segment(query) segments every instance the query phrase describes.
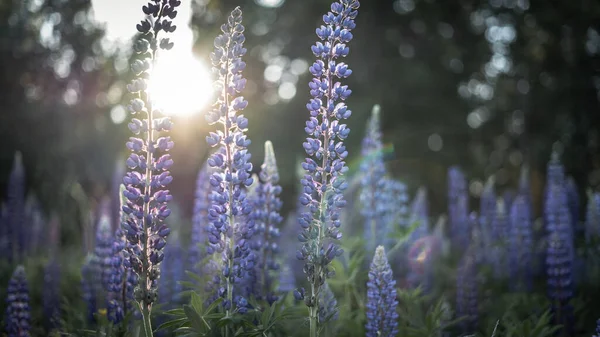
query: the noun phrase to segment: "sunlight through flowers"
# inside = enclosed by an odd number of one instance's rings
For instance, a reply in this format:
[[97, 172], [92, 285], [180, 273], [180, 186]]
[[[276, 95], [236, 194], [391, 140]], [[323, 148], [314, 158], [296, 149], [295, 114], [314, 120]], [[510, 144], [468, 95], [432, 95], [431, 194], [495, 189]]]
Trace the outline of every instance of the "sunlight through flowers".
[[152, 73], [149, 85], [149, 90], [152, 101], [156, 108], [162, 109], [165, 114], [169, 115], [188, 116], [200, 112], [212, 98], [213, 92], [210, 72], [204, 64], [189, 53], [178, 53], [168, 54], [166, 53], [158, 58], [155, 68]]

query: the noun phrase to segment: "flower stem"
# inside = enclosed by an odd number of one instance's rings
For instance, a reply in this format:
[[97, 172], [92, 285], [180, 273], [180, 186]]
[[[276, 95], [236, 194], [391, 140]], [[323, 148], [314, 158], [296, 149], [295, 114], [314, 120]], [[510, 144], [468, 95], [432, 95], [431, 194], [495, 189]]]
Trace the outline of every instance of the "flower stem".
[[145, 337], [153, 337], [153, 335], [151, 323], [150, 311], [149, 307], [144, 304], [142, 310], [142, 317], [144, 329]]

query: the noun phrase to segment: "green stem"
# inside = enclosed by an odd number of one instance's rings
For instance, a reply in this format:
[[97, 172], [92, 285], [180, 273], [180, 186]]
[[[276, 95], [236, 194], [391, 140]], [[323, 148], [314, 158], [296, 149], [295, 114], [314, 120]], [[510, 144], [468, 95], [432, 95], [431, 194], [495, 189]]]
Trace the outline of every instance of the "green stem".
[[150, 311], [147, 305], [143, 304], [142, 315], [144, 329], [145, 337], [153, 337], [153, 335], [151, 323]]
[[[309, 308], [310, 329], [310, 337], [318, 337], [318, 327], [317, 316], [318, 308], [316, 304]], [[315, 289], [314, 288], [311, 284], [311, 288]], [[314, 294], [314, 289], [313, 291]]]

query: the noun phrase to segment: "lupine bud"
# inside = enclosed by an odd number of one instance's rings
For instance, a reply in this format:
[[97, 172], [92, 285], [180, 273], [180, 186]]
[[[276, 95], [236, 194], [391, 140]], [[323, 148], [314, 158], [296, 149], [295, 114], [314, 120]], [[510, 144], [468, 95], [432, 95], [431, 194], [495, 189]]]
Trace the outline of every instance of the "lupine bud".
[[468, 247], [471, 231], [468, 227], [468, 211], [469, 207], [468, 202], [468, 193], [466, 177], [458, 167], [453, 166], [448, 169], [448, 212], [450, 229], [452, 244], [455, 249], [462, 250]]

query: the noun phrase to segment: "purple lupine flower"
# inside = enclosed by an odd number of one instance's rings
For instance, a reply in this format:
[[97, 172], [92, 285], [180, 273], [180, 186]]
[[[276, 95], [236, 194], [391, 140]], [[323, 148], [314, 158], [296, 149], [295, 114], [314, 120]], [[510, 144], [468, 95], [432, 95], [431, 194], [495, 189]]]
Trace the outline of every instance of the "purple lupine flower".
[[208, 212], [210, 208], [210, 202], [209, 198], [210, 194], [210, 179], [211, 172], [209, 166], [205, 163], [199, 171], [197, 176], [193, 212], [190, 244], [188, 254], [188, 265], [190, 269], [196, 273], [198, 265], [206, 255], [206, 232], [208, 224]]
[[456, 273], [457, 277], [456, 278], [456, 316], [465, 318], [461, 323], [462, 327], [464, 333], [474, 333], [476, 328], [478, 319], [478, 287], [477, 272], [476, 253], [474, 247], [471, 246], [461, 260]]
[[324, 323], [330, 321], [336, 321], [339, 317], [339, 311], [337, 305], [337, 301], [335, 297], [328, 284], [324, 283], [320, 294], [318, 312], [318, 317], [319, 323]]
[[88, 254], [82, 267], [81, 272], [81, 286], [83, 298], [87, 309], [87, 320], [90, 324], [95, 322], [95, 315], [97, 308], [97, 297], [96, 299], [97, 290], [99, 287], [99, 281], [93, 265], [95, 258], [92, 254]]
[[598, 321], [597, 319], [595, 334], [591, 337], [600, 337], [600, 319]]
[[279, 196], [282, 190], [279, 184], [279, 175], [273, 145], [268, 140], [265, 144], [265, 156], [258, 179], [258, 184], [256, 188], [256, 194], [253, 213], [254, 217], [256, 230], [253, 244], [256, 245], [256, 253], [258, 256], [256, 267], [256, 272], [258, 291], [255, 295], [258, 298], [265, 298], [270, 305], [279, 299], [275, 292], [274, 286], [278, 277], [280, 266], [276, 259], [279, 252], [279, 242], [280, 232], [279, 228], [283, 219], [279, 212], [282, 206], [282, 202]]
[[96, 265], [97, 271], [97, 277], [101, 282], [103, 289], [99, 291], [98, 295], [102, 294], [102, 297], [109, 287], [112, 270], [113, 244], [114, 241], [112, 233], [111, 214], [105, 210], [104, 210], [99, 219], [96, 231], [96, 245], [94, 250], [95, 260], [94, 264]]
[[60, 267], [56, 257], [52, 257], [45, 267], [44, 270], [44, 284], [42, 298], [44, 313], [44, 324], [50, 332], [54, 329], [59, 328], [60, 322]]
[[513, 201], [510, 212], [510, 234], [508, 247], [509, 257], [510, 281], [512, 289], [519, 290], [531, 290], [532, 282], [533, 245], [533, 236], [532, 213], [530, 201], [525, 195], [518, 195]]
[[366, 318], [367, 316], [366, 329], [366, 337], [393, 337], [397, 335], [398, 331], [398, 315], [396, 311], [398, 305], [396, 289], [396, 282], [386, 256], [384, 246], [378, 246], [371, 264], [368, 276], [367, 289]]
[[8, 285], [6, 302], [7, 304], [6, 312], [4, 320], [6, 325], [6, 332], [8, 337], [26, 337], [30, 336], [31, 323], [30, 321], [29, 292], [24, 266], [19, 265], [13, 273]]
[[[240, 94], [245, 87], [246, 81], [242, 74], [246, 64], [241, 60], [247, 50], [242, 46], [245, 40], [241, 9], [237, 6], [231, 13], [226, 24], [221, 26], [222, 34], [216, 37], [214, 43], [215, 49], [211, 56], [213, 72], [216, 77], [215, 87], [219, 93], [215, 108], [207, 114], [206, 119], [210, 125], [218, 124], [221, 129], [209, 134], [207, 141], [211, 147], [217, 147], [217, 151], [212, 154], [208, 160], [208, 165], [215, 171], [210, 175], [211, 195], [211, 207], [209, 211], [208, 242], [208, 254], [217, 253], [221, 255], [220, 276], [214, 286], [217, 290], [219, 296], [225, 299], [222, 304], [227, 316], [233, 309], [243, 313], [247, 311], [247, 300], [239, 295], [234, 296], [234, 292], [242, 294], [242, 289], [236, 289], [234, 285], [244, 279], [250, 270], [254, 268], [254, 255], [249, 245], [254, 229], [254, 222], [249, 215], [252, 209], [251, 204], [247, 199], [245, 189], [252, 184], [250, 154], [247, 149], [251, 142], [246, 136], [248, 121], [241, 112], [249, 104]], [[234, 297], [238, 300], [234, 309]]]
[[549, 236], [555, 233], [559, 234], [562, 240], [565, 240], [571, 248], [574, 248], [572, 242], [574, 234], [568, 204], [568, 198], [566, 189], [564, 185], [551, 184], [553, 185], [547, 186], [547, 193], [544, 208], [545, 227], [547, 235]]
[[384, 178], [384, 187], [382, 193], [384, 195], [382, 199], [384, 210], [385, 208], [383, 220], [384, 225], [381, 231], [377, 233], [378, 237], [382, 236], [386, 239], [382, 242], [385, 247], [391, 247], [395, 242], [392, 234], [396, 232], [398, 228], [405, 228], [409, 227], [409, 205], [408, 207], [409, 198], [406, 186], [402, 181], [389, 178]]
[[297, 253], [297, 258], [304, 261], [304, 270], [311, 287], [311, 293], [304, 299], [310, 311], [310, 337], [318, 336], [318, 312], [321, 290], [327, 278], [333, 276], [333, 271], [328, 264], [337, 256], [341, 255], [342, 251], [335, 242], [341, 239], [340, 224], [340, 210], [346, 203], [342, 195], [348, 184], [341, 178], [348, 169], [344, 162], [348, 154], [343, 143], [351, 131], [342, 121], [348, 119], [351, 113], [344, 102], [351, 94], [351, 89], [337, 81], [348, 77], [353, 72], [340, 59], [348, 55], [349, 49], [346, 44], [351, 40], [359, 5], [358, 0], [341, 0], [331, 5], [331, 11], [323, 16], [324, 25], [315, 30], [320, 41], [310, 48], [317, 59], [309, 69], [314, 77], [309, 85], [312, 98], [306, 106], [310, 113], [310, 117], [306, 124], [305, 131], [309, 136], [303, 146], [308, 156], [302, 165], [307, 175], [302, 179], [303, 191], [299, 201], [307, 210], [300, 215], [299, 222], [303, 230], [298, 237], [302, 247]]
[[495, 176], [490, 176], [486, 182], [480, 198], [480, 208], [479, 212], [480, 216], [481, 236], [482, 242], [484, 246], [491, 246], [493, 242], [492, 227], [492, 222], [496, 213], [497, 201], [497, 196], [495, 190]]
[[155, 109], [149, 96], [147, 79], [151, 77], [151, 65], [156, 59], [159, 50], [170, 50], [174, 44], [167, 38], [159, 38], [160, 31], [167, 33], [175, 31], [176, 26], [171, 23], [178, 13], [177, 8], [182, 2], [177, 0], [153, 0], [141, 9], [148, 16], [135, 27], [142, 36], [134, 43], [134, 50], [138, 57], [130, 65], [135, 78], [126, 87], [133, 96], [128, 108], [133, 115], [142, 117], [132, 119], [128, 126], [133, 133], [141, 138], [131, 137], [126, 145], [131, 152], [125, 163], [129, 169], [123, 180], [126, 189], [123, 193], [128, 202], [121, 208], [128, 216], [122, 227], [129, 243], [126, 247], [129, 260], [128, 264], [138, 276], [138, 284], [134, 292], [134, 298], [139, 303], [144, 323], [144, 330], [147, 336], [152, 336], [150, 320], [152, 306], [157, 296], [156, 284], [160, 274], [160, 262], [164, 259], [163, 250], [170, 230], [165, 221], [171, 212], [167, 204], [172, 198], [166, 187], [173, 181], [169, 171], [173, 163], [169, 152], [174, 146], [174, 142], [167, 136], [158, 137], [160, 133], [170, 131], [172, 124], [169, 117], [157, 118], [160, 111]]
[[560, 324], [567, 331], [567, 335], [572, 335], [568, 333], [572, 328], [572, 306], [568, 303], [573, 296], [574, 289], [573, 278], [573, 262], [574, 262], [572, 237], [568, 238], [558, 232], [552, 232], [549, 237], [546, 259], [548, 296], [551, 302], [554, 324]]
[[282, 294], [286, 294], [292, 291], [296, 288], [296, 281], [295, 276], [290, 265], [284, 264], [281, 268], [279, 275], [278, 285], [277, 292]]
[[590, 190], [587, 194], [587, 199], [585, 229], [585, 238], [587, 243], [590, 244], [596, 240], [600, 239], [600, 192], [593, 192]]
[[455, 166], [451, 166], [448, 171], [448, 209], [449, 221], [452, 245], [458, 249], [465, 249], [469, 244], [469, 240], [471, 233], [470, 229], [468, 227], [468, 196], [467, 181], [461, 170]]
[[39, 202], [35, 195], [30, 194], [27, 199], [25, 206], [25, 220], [26, 226], [29, 228], [28, 239], [24, 241], [28, 244], [25, 247], [27, 254], [34, 255], [38, 252], [47, 247], [48, 244], [46, 235], [48, 234], [46, 231], [47, 223]]
[[425, 187], [420, 187], [417, 192], [411, 204], [410, 209], [409, 224], [412, 225], [413, 223], [418, 222], [418, 225], [415, 229], [411, 234], [407, 243], [412, 244], [417, 240], [428, 235], [429, 233], [429, 206], [427, 198], [427, 191]]
[[7, 256], [10, 261], [17, 261], [21, 258], [24, 251], [26, 239], [25, 226], [25, 172], [23, 164], [21, 152], [16, 152], [14, 158], [13, 166], [9, 177], [7, 191], [7, 208], [8, 212], [7, 221], [7, 231], [6, 235], [10, 238], [3, 248], [3, 256]]
[[508, 276], [508, 259], [506, 247], [508, 242], [510, 231], [510, 223], [505, 204], [503, 199], [500, 197], [497, 201], [496, 211], [492, 220], [492, 241], [489, 247], [491, 251], [489, 255], [491, 264], [494, 271], [493, 274], [496, 279], [504, 278]]
[[179, 237], [179, 233], [175, 231], [169, 236], [169, 243], [166, 247], [164, 253], [165, 258], [164, 259], [161, 274], [159, 292], [159, 302], [164, 304], [167, 309], [171, 309], [182, 302], [181, 293], [183, 289], [179, 282], [184, 280], [184, 267], [183, 263], [185, 258], [184, 253]]
[[360, 182], [361, 186], [359, 198], [361, 203], [360, 212], [365, 221], [364, 229], [365, 233], [367, 251], [373, 252], [377, 244], [377, 238], [386, 237], [382, 230], [384, 223], [384, 216], [386, 212], [384, 196], [385, 180], [386, 170], [382, 150], [383, 148], [380, 121], [380, 109], [379, 105], [375, 105], [372, 110], [372, 116], [370, 117], [367, 125], [366, 134], [362, 142], [362, 154], [363, 159], [360, 166], [362, 176]]

